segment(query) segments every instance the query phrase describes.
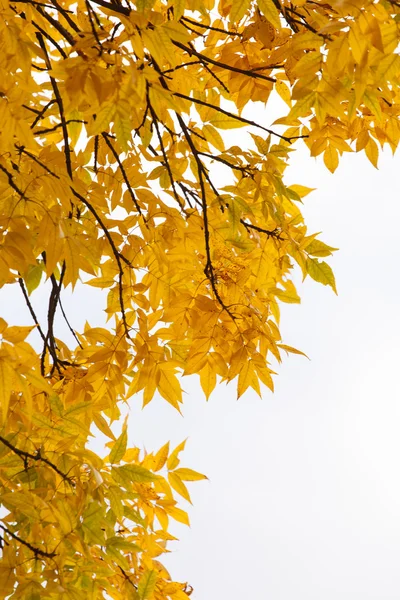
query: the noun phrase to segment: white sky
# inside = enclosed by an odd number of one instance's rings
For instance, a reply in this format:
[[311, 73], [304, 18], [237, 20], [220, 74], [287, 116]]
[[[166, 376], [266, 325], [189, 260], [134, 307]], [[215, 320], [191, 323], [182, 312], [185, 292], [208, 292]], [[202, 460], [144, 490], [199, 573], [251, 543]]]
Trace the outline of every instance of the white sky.
[[[133, 444], [155, 449], [169, 439], [174, 445], [189, 436], [182, 466], [189, 466], [207, 474], [211, 481], [191, 484], [194, 507], [189, 509], [192, 526], [174, 528], [180, 538], [165, 561], [174, 578], [194, 585], [193, 600], [393, 600], [400, 599], [400, 490], [399, 461], [400, 448], [399, 359], [400, 318], [399, 305], [399, 236], [398, 159], [386, 153], [377, 172], [363, 155], [346, 155], [334, 176], [302, 150], [292, 154], [286, 182], [315, 186], [318, 190], [305, 199], [304, 213], [310, 232], [323, 231], [322, 240], [340, 249], [331, 262], [335, 271], [339, 295], [309, 280], [299, 287], [302, 304], [282, 307], [282, 330], [285, 342], [304, 350], [312, 361], [296, 356], [285, 358], [276, 381], [276, 394], [266, 392], [262, 401], [250, 391], [237, 402], [235, 386], [219, 386], [206, 404], [195, 376], [185, 379], [186, 400], [182, 417], [158, 397], [142, 412], [139, 399], [132, 398], [130, 432]], [[82, 316], [90, 310], [91, 324], [96, 325], [95, 310], [102, 310], [94, 289], [63, 302], [74, 326], [81, 326]], [[16, 287], [6, 287], [0, 293], [1, 315], [11, 322], [30, 324], [29, 315]], [[39, 314], [47, 313], [39, 292], [32, 296]]]

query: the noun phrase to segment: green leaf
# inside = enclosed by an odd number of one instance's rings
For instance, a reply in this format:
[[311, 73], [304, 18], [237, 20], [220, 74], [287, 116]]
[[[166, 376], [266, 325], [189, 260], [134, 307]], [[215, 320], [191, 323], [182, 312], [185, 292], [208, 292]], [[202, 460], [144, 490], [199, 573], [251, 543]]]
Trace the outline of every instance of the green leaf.
[[132, 483], [136, 483], [151, 482], [157, 480], [159, 477], [147, 469], [141, 466], [137, 465], [122, 465], [124, 466], [116, 467], [112, 468], [112, 476], [114, 480], [118, 482], [128, 486]]
[[110, 463], [115, 464], [120, 462], [124, 455], [126, 451], [127, 443], [127, 430], [125, 426], [121, 434], [114, 444], [109, 456]]
[[112, 536], [106, 540], [106, 547], [113, 547], [119, 550], [124, 550], [128, 552], [143, 552], [142, 548], [136, 544], [128, 541], [119, 536]]
[[29, 265], [27, 272], [24, 278], [25, 284], [29, 295], [39, 286], [41, 279], [43, 271], [42, 266], [37, 264], [38, 265]]
[[138, 584], [138, 592], [140, 600], [147, 600], [152, 599], [155, 588], [157, 578], [157, 574], [155, 570], [151, 570], [145, 572], [141, 577]]

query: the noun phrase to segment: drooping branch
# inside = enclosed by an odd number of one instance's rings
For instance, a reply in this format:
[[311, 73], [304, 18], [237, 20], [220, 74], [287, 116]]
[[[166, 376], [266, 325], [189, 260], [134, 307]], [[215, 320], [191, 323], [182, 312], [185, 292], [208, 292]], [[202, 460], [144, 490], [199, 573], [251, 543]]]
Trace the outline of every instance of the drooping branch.
[[177, 192], [175, 182], [170, 165], [165, 149], [159, 127], [158, 120], [157, 116], [150, 102], [147, 90], [147, 100], [150, 113], [152, 117], [160, 147], [164, 160], [164, 164], [169, 176], [170, 181], [174, 196], [179, 205], [182, 210], [183, 206], [180, 198]]
[[36, 558], [40, 557], [45, 558], [53, 558], [58, 555], [54, 552], [47, 552], [40, 549], [34, 546], [29, 542], [25, 540], [0, 523], [0, 528], [5, 532], [11, 537], [28, 548], [28, 549], [32, 551]]
[[52, 105], [56, 103], [56, 99], [51, 99], [42, 109], [41, 111], [37, 111], [27, 106], [24, 107], [37, 113], [37, 117], [34, 120], [30, 126], [32, 130], [37, 124], [44, 116], [46, 112]]
[[0, 169], [3, 173], [7, 175], [8, 182], [10, 186], [14, 191], [18, 193], [22, 200], [23, 199], [25, 198], [25, 192], [22, 191], [15, 183], [12, 174], [4, 167], [0, 164]]
[[[45, 373], [45, 358], [47, 349], [49, 350], [53, 363], [51, 374], [53, 374], [55, 368], [61, 375], [60, 362], [57, 355], [57, 351], [54, 334], [54, 321], [59, 298], [66, 267], [65, 261], [63, 261], [59, 284], [57, 282], [53, 273], [50, 277], [52, 288], [49, 299], [47, 321], [47, 333], [45, 337], [43, 349], [41, 357], [41, 372], [43, 377]], [[46, 254], [44, 251], [42, 254], [44, 261], [46, 265]]]
[[203, 24], [195, 21], [187, 17], [182, 17], [180, 22], [187, 23], [188, 23], [201, 29], [205, 29], [208, 31], [212, 31], [226, 35], [228, 35], [234, 37], [242, 37], [243, 34], [242, 34], [238, 32], [227, 30], [220, 28], [208, 25]]
[[[42, 135], [47, 134], [53, 132], [59, 128], [64, 126], [62, 122], [56, 124], [52, 127], [40, 129], [35, 131], [33, 135]], [[70, 119], [65, 121], [65, 125], [68, 125], [72, 123], [78, 123], [87, 124], [87, 121], [85, 121], [78, 119]]]
[[46, 337], [41, 327], [35, 312], [31, 303], [26, 289], [24, 283], [23, 279], [19, 276], [18, 282], [22, 291], [25, 301], [32, 317], [37, 327], [37, 329], [44, 343], [45, 341], [46, 343]]
[[0, 442], [2, 443], [23, 460], [25, 466], [27, 469], [27, 463], [28, 459], [32, 460], [36, 462], [42, 462], [49, 466], [53, 470], [65, 481], [69, 483], [73, 487], [75, 487], [75, 483], [71, 477], [64, 473], [52, 462], [48, 459], [42, 456], [40, 449], [34, 454], [20, 449], [15, 446], [7, 439], [0, 435]]
[[118, 165], [122, 175], [125, 183], [127, 186], [129, 193], [134, 204], [136, 209], [141, 217], [145, 220], [140, 207], [137, 201], [136, 197], [134, 193], [128, 177], [119, 156], [111, 142], [107, 133], [102, 132], [102, 136], [103, 138], [110, 149]]
[[35, 162], [41, 166], [45, 171], [54, 177], [58, 179], [60, 179], [60, 177], [46, 165], [39, 159], [34, 155], [28, 151], [22, 146], [15, 144], [16, 149], [21, 153], [19, 154], [24, 154], [30, 158]]
[[111, 248], [113, 254], [117, 262], [118, 270], [118, 283], [120, 307], [126, 336], [130, 339], [128, 324], [126, 319], [125, 306], [123, 298], [123, 273], [122, 260], [129, 266], [131, 266], [130, 261], [123, 256], [118, 250], [107, 227], [105, 225], [94, 207], [79, 193], [71, 186], [71, 190], [75, 197], [79, 199], [88, 209], [93, 215], [99, 224], [104, 233]]
[[[185, 46], [184, 44], [173, 39], [172, 43], [189, 54], [197, 57], [204, 62], [208, 63], [221, 68], [222, 69], [234, 72], [239, 73], [248, 77], [253, 78], [265, 80], [271, 82], [276, 82], [275, 78], [269, 76], [263, 75], [251, 69], [242, 69], [238, 67], [235, 67], [211, 58], [195, 50], [194, 48]], [[267, 69], [272, 67], [266, 66], [265, 68]]]
[[209, 281], [215, 297], [223, 310], [227, 312], [234, 321], [234, 316], [224, 302], [221, 297], [218, 289], [211, 255], [210, 236], [208, 217], [208, 209], [205, 184], [204, 182], [205, 168], [200, 158], [194, 143], [183, 119], [178, 113], [175, 113], [177, 119], [194, 157], [197, 167], [200, 187], [204, 229], [204, 236], [206, 255], [206, 265], [204, 269], [204, 273]]
[[83, 347], [75, 331], [72, 327], [67, 317], [61, 301], [61, 297], [59, 297], [58, 302], [61, 312], [66, 323], [70, 331], [80, 348], [83, 349]]
[[291, 143], [293, 140], [303, 138], [308, 136], [285, 136], [277, 133], [270, 129], [265, 127], [254, 121], [245, 118], [230, 112], [220, 107], [199, 99], [192, 97], [186, 95], [179, 92], [173, 92], [173, 96], [174, 95], [183, 99], [188, 100], [196, 104], [202, 105], [212, 109], [222, 114], [245, 124], [251, 126], [258, 128], [287, 142]]
[[[72, 174], [71, 151], [69, 145], [69, 138], [64, 109], [63, 100], [59, 90], [57, 82], [53, 76], [49, 75], [54, 94], [59, 110], [62, 127], [64, 146], [64, 151], [66, 166], [68, 174], [72, 180]], [[51, 63], [43, 37], [40, 33], [35, 33], [44, 54], [46, 64], [49, 70], [51, 70]]]
[[281, 230], [280, 228], [276, 228], [273, 230], [268, 230], [252, 224], [248, 222], [243, 219], [240, 219], [240, 223], [242, 223], [246, 229], [252, 229], [261, 233], [265, 233], [268, 237], [272, 237], [278, 240], [283, 241], [285, 240], [281, 236]]

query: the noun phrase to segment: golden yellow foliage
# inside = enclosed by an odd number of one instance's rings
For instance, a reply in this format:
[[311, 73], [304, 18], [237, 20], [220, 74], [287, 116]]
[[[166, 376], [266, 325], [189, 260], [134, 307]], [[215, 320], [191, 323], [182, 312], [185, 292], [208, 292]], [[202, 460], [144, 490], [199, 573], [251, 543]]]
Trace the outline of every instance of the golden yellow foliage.
[[[293, 266], [336, 291], [333, 272], [325, 260], [335, 250], [308, 232], [299, 207], [311, 188], [284, 182], [284, 172], [297, 140], [302, 138], [313, 156], [323, 155], [325, 166], [334, 173], [344, 152], [363, 151], [375, 168], [385, 143], [394, 151], [399, 143], [400, 4], [393, 0], [361, 1], [279, 0], [135, 0], [0, 0], [0, 287], [15, 283], [20, 289], [35, 327], [10, 326], [0, 319], [0, 488], [1, 520], [0, 597], [25, 600], [81, 599], [184, 600], [192, 593], [188, 584], [174, 582], [159, 560], [173, 537], [168, 531], [170, 518], [188, 524], [188, 514], [177, 505], [177, 495], [191, 501], [186, 483], [206, 477], [179, 464], [184, 442], [171, 452], [168, 444], [148, 455], [129, 445], [126, 422], [118, 436], [111, 426], [120, 418], [120, 402], [142, 393], [144, 406], [157, 392], [179, 411], [182, 403], [181, 375], [198, 374], [207, 398], [218, 383], [236, 380], [239, 397], [250, 387], [260, 394], [260, 383], [273, 390], [271, 357], [279, 361], [281, 351], [301, 353], [280, 341], [279, 302], [295, 303], [301, 301], [290, 276]], [[108, 290], [105, 309], [111, 328], [90, 327], [75, 333], [75, 349], [58, 339], [53, 322], [64, 288], [80, 283]], [[272, 125], [254, 120], [243, 111], [250, 101], [266, 105], [272, 96], [283, 99], [281, 118]], [[39, 323], [31, 294], [46, 284], [49, 288], [47, 323]], [[100, 457], [86, 447], [94, 425], [108, 438], [106, 456]], [[34, 327], [42, 339], [41, 351], [26, 340]], [[236, 129], [237, 145], [229, 146], [226, 130]]]

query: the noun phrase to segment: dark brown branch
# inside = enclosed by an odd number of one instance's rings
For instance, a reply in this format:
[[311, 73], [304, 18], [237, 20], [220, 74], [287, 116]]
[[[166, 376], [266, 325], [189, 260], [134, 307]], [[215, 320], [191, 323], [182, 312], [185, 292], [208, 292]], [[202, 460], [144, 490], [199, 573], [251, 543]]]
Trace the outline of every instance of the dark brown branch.
[[108, 229], [104, 224], [100, 216], [90, 202], [85, 199], [84, 197], [71, 187], [72, 192], [88, 209], [93, 215], [102, 229], [108, 241], [117, 263], [119, 274], [118, 286], [119, 288], [119, 300], [126, 338], [130, 338], [128, 325], [126, 319], [125, 307], [123, 297], [123, 269], [121, 260], [122, 260], [131, 267], [130, 262], [117, 249]]
[[[41, 129], [34, 132], [34, 135], [42, 135], [53, 132], [64, 125], [61, 121], [60, 123], [58, 123], [52, 127], [46, 128]], [[67, 125], [71, 123], [76, 123], [87, 124], [87, 121], [82, 120], [78, 119], [70, 119], [65, 121], [65, 125]]]
[[[56, 103], [56, 99], [52, 99], [45, 105], [41, 111], [36, 111], [34, 112], [37, 112], [37, 116], [34, 120], [30, 127], [32, 130], [36, 125], [40, 120], [41, 120], [48, 109], [51, 106]], [[26, 106], [24, 107], [30, 110], [34, 111], [34, 110]]]
[[0, 524], [0, 528], [14, 539], [22, 544], [31, 550], [35, 556], [35, 558], [41, 557], [46, 558], [54, 558], [57, 554], [53, 552], [47, 552], [40, 549], [34, 546], [28, 542], [24, 540], [16, 534], [14, 533], [6, 527]]
[[96, 18], [97, 15], [96, 15], [88, 1], [89, 0], [85, 0], [85, 3], [87, 8], [87, 12], [91, 27], [92, 32], [95, 39], [99, 47], [98, 49], [99, 55], [100, 57], [102, 53], [103, 52], [103, 48], [96, 29], [92, 16], [92, 11]]
[[180, 198], [177, 192], [175, 183], [167, 155], [165, 149], [162, 138], [159, 128], [157, 116], [150, 102], [149, 97], [147, 91], [147, 101], [148, 105], [153, 121], [163, 157], [164, 159], [164, 165], [167, 170], [171, 184], [174, 196], [179, 205], [182, 210], [183, 206]]
[[195, 56], [203, 61], [218, 67], [222, 69], [231, 71], [239, 73], [249, 77], [265, 80], [271, 82], [276, 82], [275, 78], [260, 74], [251, 70], [247, 70], [232, 66], [210, 58], [198, 52], [191, 47], [188, 47], [181, 43], [175, 40], [171, 40], [173, 44], [186, 52], [191, 56]]
[[226, 35], [238, 37], [242, 37], [242, 34], [238, 32], [224, 30], [224, 29], [206, 25], [201, 23], [199, 23], [187, 17], [182, 17], [181, 20], [183, 22], [187, 22], [202, 29], [206, 29], [207, 30], [225, 34]]
[[[50, 76], [50, 80], [59, 110], [62, 127], [63, 136], [64, 144], [64, 152], [67, 171], [72, 180], [72, 173], [71, 152], [69, 146], [69, 137], [66, 122], [63, 103], [62, 97], [59, 90], [58, 85], [54, 77]], [[51, 69], [51, 64], [45, 43], [43, 37], [40, 33], [36, 33], [37, 38], [42, 49], [45, 57], [45, 61], [47, 66], [50, 71]]]
[[[65, 59], [67, 58], [67, 54], [66, 53], [63, 49], [53, 37], [49, 34], [34, 21], [32, 19], [32, 23], [38, 31], [39, 32], [57, 49], [61, 56]], [[25, 15], [23, 13], [19, 13], [22, 18], [25, 18]]]
[[283, 241], [285, 240], [281, 236], [281, 231], [278, 227], [273, 230], [267, 230], [252, 224], [242, 219], [240, 219], [240, 223], [242, 223], [246, 229], [252, 229], [261, 233], [265, 233], [268, 237], [272, 237], [278, 240]]
[[[203, 58], [200, 58], [200, 61], [203, 67], [218, 83], [229, 95], [229, 90], [228, 88], [222, 81], [211, 69], [204, 60]], [[193, 44], [191, 43], [189, 44], [191, 49], [194, 49]]]
[[[43, 8], [48, 8], [54, 10], [62, 10], [60, 9], [55, 6], [43, 3], [41, 3], [35, 0], [12, 0], [11, 4], [19, 4], [17, 3], [25, 4], [29, 4], [35, 6], [39, 6]], [[66, 12], [72, 14], [74, 12], [66, 9], [62, 9], [63, 12]]]
[[64, 18], [67, 22], [69, 25], [75, 32], [80, 33], [80, 29], [69, 15], [69, 14], [73, 14], [72, 11], [67, 10], [65, 9], [61, 6], [60, 5], [57, 0], [51, 0], [53, 5], [51, 8], [54, 10], [54, 8], [56, 8]]
[[7, 177], [10, 187], [20, 195], [21, 199], [25, 199], [25, 193], [20, 190], [18, 186], [14, 182], [12, 174], [4, 167], [0, 164], [0, 170], [7, 175]]
[[225, 110], [220, 107], [201, 100], [199, 99], [188, 96], [179, 92], [173, 92], [173, 95], [190, 101], [196, 104], [202, 105], [215, 110], [215, 111], [234, 119], [247, 125], [253, 126], [263, 130], [270, 134], [275, 136], [285, 141], [290, 143], [294, 139], [298, 139], [307, 136], [291, 136], [289, 137], [281, 135], [268, 128], [265, 127], [253, 121], [240, 116]]
[[41, 455], [40, 449], [34, 454], [20, 449], [10, 443], [7, 439], [0, 435], [0, 442], [2, 443], [23, 460], [24, 464], [26, 465], [28, 459], [38, 462], [42, 462], [46, 464], [60, 476], [63, 480], [68, 482], [71, 486], [75, 487], [75, 482], [67, 475], [60, 470], [56, 465], [46, 458]]
[[185, 63], [178, 65], [175, 67], [162, 71], [162, 74], [165, 75], [172, 72], [176, 71], [180, 69], [188, 66], [195, 65], [203, 64], [202, 61], [198, 60], [194, 61], [193, 61], [186, 63]]
[[[57, 20], [52, 17], [44, 10], [40, 8], [36, 8], [40, 15], [47, 20], [61, 35], [71, 46], [75, 46], [75, 41], [72, 34]], [[79, 31], [79, 29], [76, 30]]]
[[[62, 285], [63, 280], [66, 268], [66, 263], [63, 261], [59, 284], [58, 285], [54, 273], [50, 276], [52, 287], [49, 300], [47, 320], [48, 322], [48, 327], [41, 358], [41, 372], [44, 377], [45, 370], [45, 362], [46, 350], [48, 349], [53, 361], [51, 373], [52, 375], [56, 368], [60, 374], [61, 372], [57, 352], [54, 334], [54, 320]], [[46, 263], [46, 255], [43, 251], [43, 259]]]
[[23, 279], [20, 277], [18, 280], [18, 282], [22, 291], [25, 301], [33, 319], [37, 327], [37, 329], [44, 342], [46, 341], [46, 337], [41, 327], [32, 305], [29, 298], [27, 291], [25, 287]]
[[29, 157], [35, 162], [41, 166], [44, 170], [54, 177], [58, 179], [60, 179], [60, 177], [54, 172], [50, 169], [39, 159], [28, 151], [22, 146], [18, 146], [16, 143], [15, 146], [20, 153], [25, 155]]
[[126, 8], [119, 4], [115, 4], [104, 0], [92, 0], [94, 3], [113, 12], [127, 16], [129, 16], [131, 12], [130, 8]]
[[137, 586], [131, 579], [124, 569], [119, 565], [118, 566], [118, 567], [126, 580], [127, 580], [134, 589], [137, 590]]
[[119, 167], [124, 180], [136, 209], [140, 215], [145, 220], [140, 207], [134, 194], [132, 187], [130, 183], [123, 165], [118, 154], [115, 149], [111, 143], [108, 134], [103, 132], [102, 135], [103, 138], [110, 149]]
[[61, 300], [60, 296], [58, 302], [61, 312], [66, 323], [71, 333], [75, 339], [80, 348], [83, 349], [83, 347], [79, 340], [79, 339], [76, 333], [70, 324], [63, 307]]
[[223, 158], [219, 155], [214, 155], [200, 151], [198, 151], [198, 154], [219, 162], [234, 170], [238, 170], [248, 175], [252, 175], [250, 168], [251, 167], [246, 167], [237, 165]]
[[182, 117], [177, 112], [175, 114], [194, 157], [197, 166], [201, 195], [204, 229], [204, 235], [206, 255], [206, 265], [204, 269], [204, 273], [209, 281], [215, 297], [223, 310], [227, 312], [234, 321], [234, 317], [228, 307], [226, 306], [221, 297], [218, 290], [211, 256], [210, 237], [208, 218], [208, 209], [205, 185], [204, 180], [205, 168], [199, 156], [196, 148], [185, 123]]

